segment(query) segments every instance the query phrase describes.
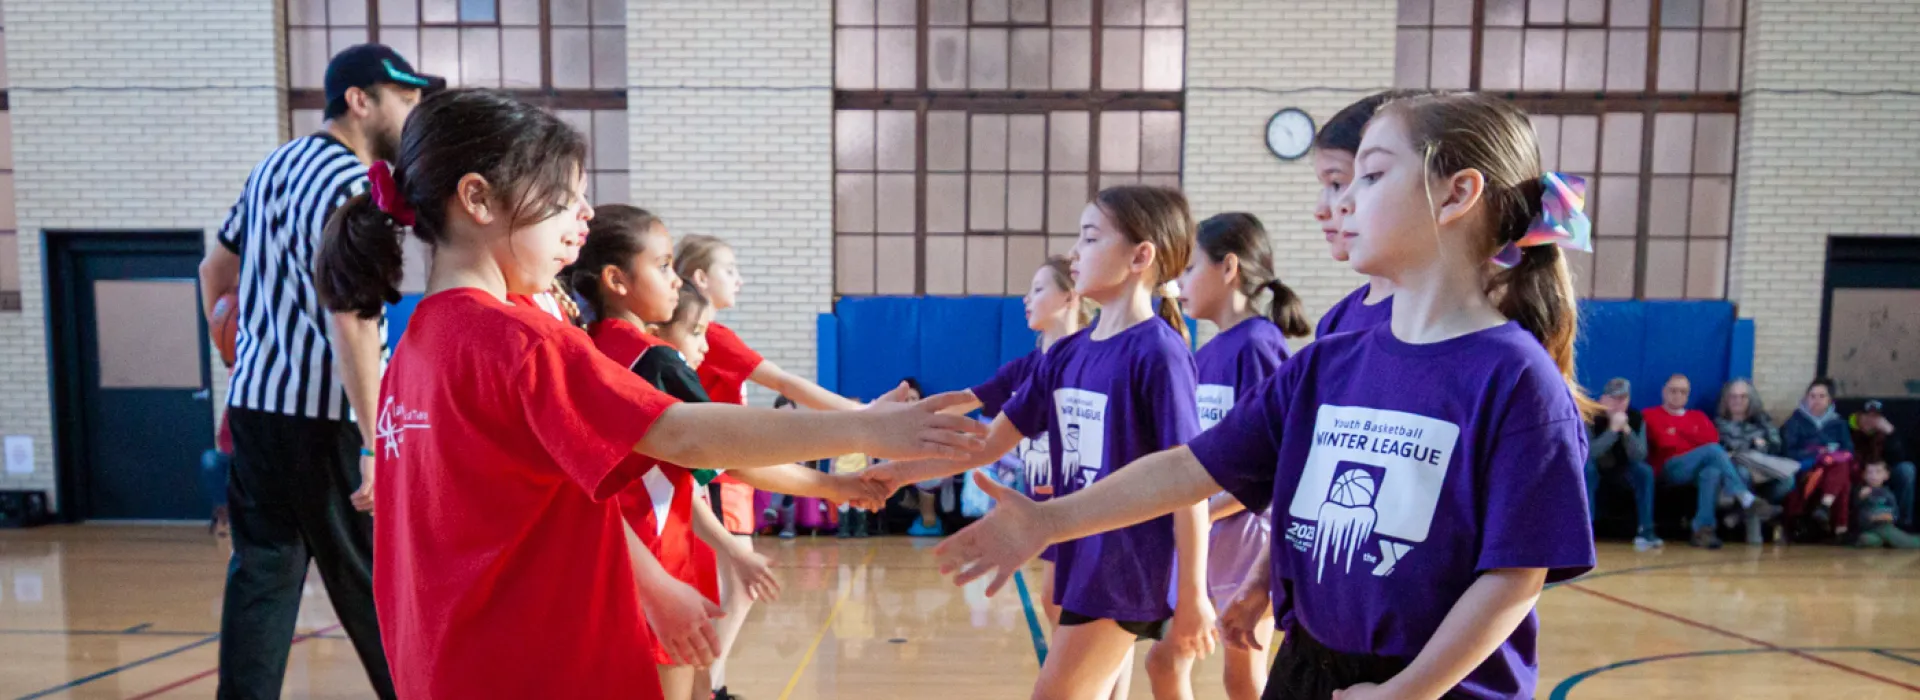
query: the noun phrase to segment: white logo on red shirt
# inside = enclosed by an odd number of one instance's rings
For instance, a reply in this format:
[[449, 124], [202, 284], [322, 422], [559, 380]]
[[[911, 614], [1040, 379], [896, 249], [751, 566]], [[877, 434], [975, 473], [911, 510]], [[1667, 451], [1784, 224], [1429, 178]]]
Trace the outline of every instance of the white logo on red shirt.
[[384, 404], [376, 422], [376, 439], [379, 444], [384, 445], [389, 458], [397, 458], [405, 437], [405, 431], [412, 430], [429, 429], [428, 416], [425, 411], [408, 409], [390, 396]]

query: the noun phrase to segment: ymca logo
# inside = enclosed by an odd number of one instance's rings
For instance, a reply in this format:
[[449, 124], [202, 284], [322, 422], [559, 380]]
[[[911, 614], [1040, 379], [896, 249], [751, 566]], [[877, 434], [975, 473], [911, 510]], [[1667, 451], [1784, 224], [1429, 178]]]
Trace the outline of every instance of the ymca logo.
[[1322, 405], [1317, 413], [1313, 445], [1286, 514], [1294, 521], [1285, 534], [1296, 550], [1309, 553], [1315, 565], [1316, 582], [1322, 580], [1330, 569], [1339, 574], [1351, 574], [1356, 558], [1370, 565], [1373, 576], [1388, 576], [1417, 544], [1427, 540], [1459, 433], [1457, 425], [1415, 414], [1362, 407]]
[[387, 458], [394, 459], [398, 458], [400, 448], [404, 441], [406, 431], [429, 429], [428, 417], [425, 411], [407, 409], [396, 401], [394, 397], [389, 396], [384, 404], [376, 421], [376, 442], [384, 447]]

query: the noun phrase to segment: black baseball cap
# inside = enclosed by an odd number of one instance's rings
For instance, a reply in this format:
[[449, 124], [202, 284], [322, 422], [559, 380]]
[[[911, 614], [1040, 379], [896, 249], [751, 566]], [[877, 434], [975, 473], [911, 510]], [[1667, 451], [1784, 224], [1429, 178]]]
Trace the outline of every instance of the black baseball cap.
[[351, 88], [367, 88], [384, 83], [419, 89], [426, 95], [444, 88], [447, 84], [444, 78], [419, 73], [397, 52], [385, 45], [369, 43], [352, 46], [335, 55], [329, 62], [324, 79], [324, 89], [326, 100], [325, 117], [330, 119], [345, 112], [345, 93]]

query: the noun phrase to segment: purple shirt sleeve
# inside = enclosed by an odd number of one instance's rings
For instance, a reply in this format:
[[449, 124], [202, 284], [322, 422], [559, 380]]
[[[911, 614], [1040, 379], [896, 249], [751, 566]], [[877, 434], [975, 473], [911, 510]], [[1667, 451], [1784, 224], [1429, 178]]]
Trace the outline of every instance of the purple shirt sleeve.
[[1197, 397], [1198, 379], [1192, 354], [1183, 350], [1161, 367], [1151, 367], [1142, 379], [1143, 395], [1159, 403], [1150, 411], [1157, 426], [1157, 443], [1150, 446], [1152, 451], [1163, 451], [1187, 444], [1200, 433]]
[[1005, 404], [1017, 389], [1025, 382], [1035, 360], [1035, 355], [1029, 354], [1003, 365], [989, 380], [972, 388], [971, 392], [982, 404], [982, 414], [988, 418], [993, 418], [1000, 414]]
[[1189, 448], [1216, 483], [1242, 503], [1248, 510], [1258, 512], [1266, 510], [1272, 500], [1280, 446], [1280, 427], [1285, 418], [1284, 375], [1275, 375], [1249, 392], [1246, 400], [1239, 401], [1217, 425], [1196, 437], [1189, 444]]
[[1028, 373], [1026, 382], [1018, 387], [1012, 398], [1006, 401], [1001, 408], [1002, 413], [1023, 436], [1030, 437], [1038, 435], [1047, 429], [1053, 408], [1052, 401], [1053, 389], [1051, 375], [1053, 353], [1038, 359], [1033, 369]]
[[1576, 418], [1564, 418], [1500, 435], [1487, 462], [1490, 472], [1479, 482], [1486, 484], [1477, 569], [1482, 571], [1506, 568], [1548, 568], [1547, 583], [1571, 579], [1592, 569], [1596, 560], [1584, 482], [1586, 447], [1584, 424]]

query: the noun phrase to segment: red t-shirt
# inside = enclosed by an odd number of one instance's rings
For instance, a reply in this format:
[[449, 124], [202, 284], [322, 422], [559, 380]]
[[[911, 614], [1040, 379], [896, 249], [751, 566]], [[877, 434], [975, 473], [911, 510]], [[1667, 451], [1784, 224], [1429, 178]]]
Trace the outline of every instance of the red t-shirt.
[[383, 641], [399, 696], [416, 698], [523, 697], [660, 698], [657, 675], [621, 512], [608, 498], [630, 484], [648, 463], [631, 452], [653, 423], [675, 401], [595, 351], [587, 335], [536, 309], [513, 306], [475, 289], [443, 291], [421, 301], [384, 377], [376, 429], [378, 461], [375, 591]]
[[744, 386], [755, 369], [766, 360], [742, 341], [738, 335], [722, 324], [716, 322], [709, 325], [706, 337], [709, 345], [708, 352], [697, 371], [704, 389], [715, 403], [745, 404]]
[[1687, 410], [1681, 415], [1675, 416], [1662, 407], [1654, 407], [1642, 412], [1649, 445], [1648, 463], [1657, 470], [1662, 469], [1667, 461], [1704, 445], [1719, 443], [1718, 430], [1704, 412], [1696, 410]]

